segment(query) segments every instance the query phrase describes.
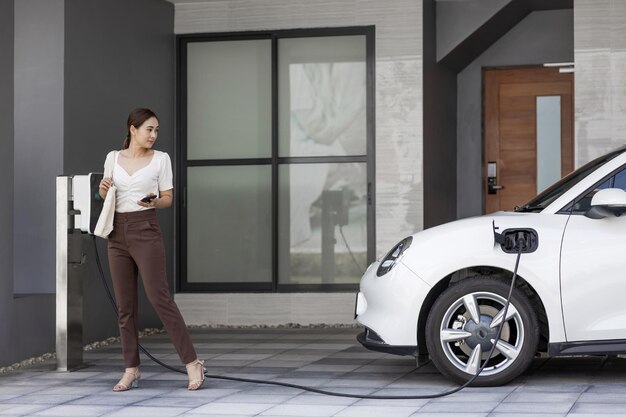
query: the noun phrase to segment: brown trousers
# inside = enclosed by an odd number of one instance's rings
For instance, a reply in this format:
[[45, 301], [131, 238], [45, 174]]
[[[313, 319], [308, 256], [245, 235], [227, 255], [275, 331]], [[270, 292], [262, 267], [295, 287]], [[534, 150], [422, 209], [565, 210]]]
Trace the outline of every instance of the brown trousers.
[[109, 237], [108, 248], [108, 256], [113, 285], [118, 308], [120, 333], [125, 367], [138, 367], [140, 362], [138, 344], [138, 317], [137, 274], [141, 276], [147, 297], [157, 313], [172, 341], [183, 365], [194, 361], [197, 357], [184, 320], [177, 306], [171, 297], [166, 277], [165, 253], [160, 229], [156, 216], [156, 209], [127, 213], [115, 213], [113, 231]]

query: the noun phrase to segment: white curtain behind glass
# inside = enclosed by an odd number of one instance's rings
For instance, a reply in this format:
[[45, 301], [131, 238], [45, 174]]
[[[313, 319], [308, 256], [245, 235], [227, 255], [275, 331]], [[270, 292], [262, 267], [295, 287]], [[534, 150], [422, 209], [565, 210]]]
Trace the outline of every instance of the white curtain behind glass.
[[[341, 62], [339, 63], [315, 63], [293, 64], [289, 65], [290, 109], [290, 150], [293, 155], [318, 156], [335, 156], [364, 154], [366, 121], [365, 96], [365, 62]], [[309, 219], [312, 204], [320, 197], [323, 190], [332, 190], [346, 187], [362, 194], [365, 179], [364, 166], [360, 164], [307, 164], [300, 166], [290, 166], [290, 186], [291, 248], [309, 239], [312, 233]]]

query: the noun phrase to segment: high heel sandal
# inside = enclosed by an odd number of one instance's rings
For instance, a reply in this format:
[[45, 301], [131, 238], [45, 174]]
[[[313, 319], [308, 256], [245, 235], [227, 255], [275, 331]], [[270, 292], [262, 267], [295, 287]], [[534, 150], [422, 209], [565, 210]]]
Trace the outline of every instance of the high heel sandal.
[[118, 392], [126, 391], [132, 388], [137, 388], [139, 379], [140, 379], [141, 375], [139, 368], [135, 368], [134, 367], [135, 371], [131, 371], [127, 370], [133, 368], [127, 368], [119, 382], [113, 387], [113, 391]]
[[[186, 365], [186, 368], [188, 373], [189, 381], [188, 386], [188, 390], [192, 391], [197, 390], [202, 387], [205, 379], [205, 375], [206, 369], [204, 366], [204, 360], [195, 359], [196, 360]], [[192, 379], [192, 375], [190, 373], [191, 368], [196, 366], [196, 370], [199, 365], [201, 372], [201, 379]]]

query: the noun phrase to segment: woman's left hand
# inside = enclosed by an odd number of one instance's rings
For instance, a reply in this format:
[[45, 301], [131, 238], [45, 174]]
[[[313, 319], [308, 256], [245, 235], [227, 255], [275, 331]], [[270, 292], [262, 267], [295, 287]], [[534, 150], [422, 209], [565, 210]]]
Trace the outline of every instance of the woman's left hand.
[[[162, 209], [167, 208], [171, 206], [173, 202], [173, 189], [168, 189], [170, 190], [159, 191], [160, 196], [151, 200], [150, 202], [137, 201], [137, 204], [143, 207], [150, 208], [157, 208]], [[156, 196], [152, 193], [147, 196]]]
[[137, 204], [143, 207], [150, 208], [156, 208], [157, 206], [157, 201], [160, 199], [153, 193], [150, 194], [143, 198], [153, 197], [155, 197], [146, 202], [141, 200], [137, 201]]

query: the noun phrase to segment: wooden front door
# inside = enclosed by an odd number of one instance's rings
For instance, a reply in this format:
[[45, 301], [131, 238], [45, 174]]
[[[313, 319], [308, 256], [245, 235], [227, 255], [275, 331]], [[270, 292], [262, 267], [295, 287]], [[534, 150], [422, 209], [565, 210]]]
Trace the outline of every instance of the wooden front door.
[[560, 175], [564, 176], [573, 170], [573, 73], [559, 73], [558, 68], [539, 68], [494, 69], [484, 70], [484, 167], [483, 172], [485, 204], [485, 214], [500, 210], [511, 210], [517, 205], [521, 206], [538, 193], [537, 180], [537, 107], [538, 97], [560, 97], [560, 128], [560, 155]]

